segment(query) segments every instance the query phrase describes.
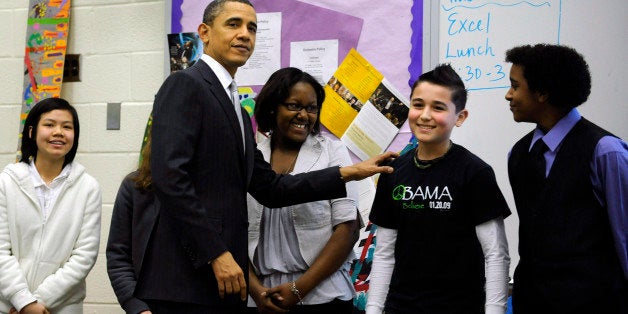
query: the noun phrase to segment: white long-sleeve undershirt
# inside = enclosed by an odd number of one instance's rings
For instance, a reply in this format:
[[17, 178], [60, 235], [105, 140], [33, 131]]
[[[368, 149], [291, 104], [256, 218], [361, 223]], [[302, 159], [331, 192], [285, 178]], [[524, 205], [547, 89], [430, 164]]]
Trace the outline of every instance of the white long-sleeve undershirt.
[[[505, 314], [508, 292], [510, 258], [508, 252], [508, 248], [503, 219], [499, 217], [476, 226], [476, 235], [481, 245], [485, 259], [486, 295], [485, 314]], [[366, 314], [381, 314], [384, 308], [390, 282], [395, 262], [394, 249], [397, 236], [397, 230], [377, 226], [377, 240], [374, 253], [366, 309]]]

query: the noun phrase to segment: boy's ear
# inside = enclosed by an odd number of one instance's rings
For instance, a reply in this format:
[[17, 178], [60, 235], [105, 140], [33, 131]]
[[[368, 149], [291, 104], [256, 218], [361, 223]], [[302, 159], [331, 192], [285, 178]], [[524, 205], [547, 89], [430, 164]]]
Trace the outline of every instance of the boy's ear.
[[457, 113], [457, 119], [455, 125], [458, 127], [460, 127], [466, 119], [467, 118], [469, 113], [468, 112], [466, 109], [464, 109]]
[[535, 97], [537, 102], [542, 103], [543, 103], [547, 102], [548, 98], [549, 98], [547, 92], [535, 92]]

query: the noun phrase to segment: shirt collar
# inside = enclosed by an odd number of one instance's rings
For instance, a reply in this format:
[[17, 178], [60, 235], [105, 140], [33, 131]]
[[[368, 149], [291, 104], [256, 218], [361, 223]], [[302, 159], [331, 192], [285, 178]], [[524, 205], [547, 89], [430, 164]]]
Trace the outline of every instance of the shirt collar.
[[[35, 166], [35, 162], [33, 161], [29, 163], [30, 174], [34, 187], [37, 188], [46, 185], [41, 176], [37, 170]], [[64, 166], [60, 174], [51, 182], [50, 187], [53, 187], [62, 182], [68, 177], [71, 169], [71, 163]]]
[[531, 149], [534, 144], [539, 139], [543, 140], [548, 147], [553, 153], [558, 147], [569, 132], [581, 118], [581, 116], [575, 107], [570, 112], [557, 122], [555, 126], [553, 126], [546, 135], [542, 130], [537, 127], [534, 132], [532, 140], [529, 149]]
[[229, 73], [223, 66], [210, 56], [206, 54], [202, 54], [201, 58], [204, 62], [208, 64], [208, 65], [218, 78], [221, 84], [225, 90], [229, 90], [229, 86], [234, 79], [233, 79]]
[[29, 165], [30, 174], [34, 187], [39, 187], [45, 185], [42, 178], [41, 177], [36, 168], [33, 160], [33, 162], [30, 162]]

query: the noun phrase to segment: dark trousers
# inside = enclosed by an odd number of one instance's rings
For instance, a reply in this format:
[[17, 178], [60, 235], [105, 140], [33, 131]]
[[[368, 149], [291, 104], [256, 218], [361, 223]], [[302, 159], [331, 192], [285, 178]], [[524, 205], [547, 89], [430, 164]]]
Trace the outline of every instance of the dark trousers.
[[[353, 301], [351, 300], [346, 301], [335, 299], [328, 303], [323, 304], [309, 305], [298, 305], [290, 309], [289, 314], [317, 314], [321, 313], [326, 314], [349, 314], [353, 313]], [[247, 314], [258, 314], [257, 307], [249, 307]]]
[[246, 314], [246, 306], [222, 307], [213, 307], [206, 305], [166, 301], [158, 300], [142, 300], [147, 303], [150, 309], [153, 314], [183, 314], [181, 313], [190, 314]]

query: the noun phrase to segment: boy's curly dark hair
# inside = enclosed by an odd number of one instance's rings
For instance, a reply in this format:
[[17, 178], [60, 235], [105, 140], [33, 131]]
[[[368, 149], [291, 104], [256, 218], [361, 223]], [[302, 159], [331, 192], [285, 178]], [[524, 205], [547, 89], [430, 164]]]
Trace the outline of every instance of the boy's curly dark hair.
[[551, 105], [568, 111], [580, 105], [586, 101], [591, 91], [591, 77], [588, 65], [581, 54], [571, 47], [559, 45], [541, 44], [532, 45], [526, 45], [515, 47], [506, 51], [506, 61], [523, 67], [523, 73], [530, 91], [545, 93]]

